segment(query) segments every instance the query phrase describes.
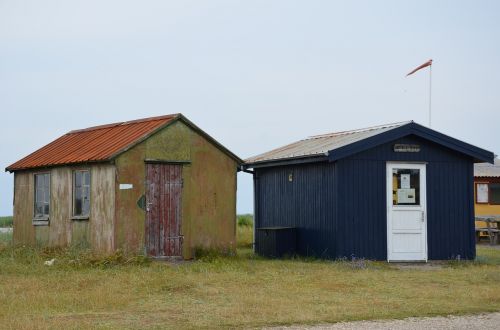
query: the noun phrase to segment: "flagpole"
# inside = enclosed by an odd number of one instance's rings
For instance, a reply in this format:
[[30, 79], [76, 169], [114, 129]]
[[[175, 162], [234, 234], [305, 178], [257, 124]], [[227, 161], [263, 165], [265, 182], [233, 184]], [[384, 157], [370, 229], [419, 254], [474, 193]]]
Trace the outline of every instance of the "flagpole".
[[432, 118], [432, 111], [431, 113], [432, 106], [431, 108], [432, 102], [432, 63], [429, 67], [429, 128], [431, 128]]
[[424, 68], [429, 67], [429, 111], [428, 117], [429, 121], [429, 127], [431, 127], [432, 121], [432, 64], [433, 60], [431, 59], [417, 67], [406, 75], [406, 77], [407, 77]]

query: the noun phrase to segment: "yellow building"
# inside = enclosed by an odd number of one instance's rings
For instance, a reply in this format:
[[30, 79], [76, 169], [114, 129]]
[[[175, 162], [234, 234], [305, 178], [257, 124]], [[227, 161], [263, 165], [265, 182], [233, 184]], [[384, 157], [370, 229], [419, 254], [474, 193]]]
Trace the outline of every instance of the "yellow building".
[[[484, 215], [496, 215], [500, 216], [500, 159], [495, 159], [495, 164], [483, 163], [475, 164], [474, 174], [475, 216]], [[476, 228], [484, 228], [487, 226], [485, 222], [481, 221], [476, 221]], [[482, 236], [487, 236], [487, 233], [482, 233]]]

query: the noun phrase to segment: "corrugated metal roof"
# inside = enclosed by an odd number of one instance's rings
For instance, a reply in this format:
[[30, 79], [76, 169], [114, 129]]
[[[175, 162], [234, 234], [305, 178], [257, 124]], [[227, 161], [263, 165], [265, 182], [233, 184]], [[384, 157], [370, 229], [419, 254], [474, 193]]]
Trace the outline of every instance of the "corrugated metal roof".
[[244, 161], [248, 164], [253, 164], [261, 162], [307, 157], [318, 156], [322, 155], [327, 156], [328, 152], [350, 144], [405, 125], [412, 122], [410, 121], [402, 122], [378, 126], [355, 130], [332, 133], [313, 136], [284, 146], [256, 156], [248, 158]]
[[477, 177], [500, 177], [500, 159], [494, 159], [494, 164], [486, 163], [478, 163], [474, 165], [474, 176]]
[[6, 168], [7, 171], [11, 171], [67, 164], [104, 161], [108, 160], [117, 154], [145, 138], [158, 129], [180, 116], [180, 114], [173, 114], [164, 116], [148, 118], [99, 126], [92, 127], [84, 129], [71, 131]]

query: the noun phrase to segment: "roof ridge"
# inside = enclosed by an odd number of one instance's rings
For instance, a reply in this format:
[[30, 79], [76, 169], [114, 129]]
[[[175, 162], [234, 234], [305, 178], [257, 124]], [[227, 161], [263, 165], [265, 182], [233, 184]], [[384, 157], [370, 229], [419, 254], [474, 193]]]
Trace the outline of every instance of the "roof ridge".
[[303, 140], [315, 139], [334, 136], [344, 135], [357, 133], [384, 128], [394, 127], [398, 126], [402, 126], [404, 124], [408, 124], [414, 122], [413, 120], [408, 120], [410, 121], [405, 121], [397, 122], [386, 124], [373, 126], [359, 129], [343, 131], [327, 133], [323, 134], [315, 135], [310, 136], [304, 139]]
[[132, 124], [146, 122], [151, 121], [162, 120], [171, 118], [176, 117], [180, 115], [180, 113], [175, 113], [177, 114], [171, 114], [159, 116], [149, 117], [134, 120], [119, 122], [88, 127], [88, 128], [79, 129], [73, 130], [65, 134], [72, 134], [90, 131], [103, 129]]

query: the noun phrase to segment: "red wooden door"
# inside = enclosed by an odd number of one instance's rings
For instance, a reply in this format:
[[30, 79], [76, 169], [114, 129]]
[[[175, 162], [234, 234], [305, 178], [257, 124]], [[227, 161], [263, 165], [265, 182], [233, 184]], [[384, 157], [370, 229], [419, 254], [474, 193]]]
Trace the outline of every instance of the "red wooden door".
[[157, 164], [147, 164], [146, 182], [146, 218], [145, 239], [147, 254], [154, 257], [171, 256], [181, 256], [183, 237], [181, 234], [181, 223], [182, 167], [181, 165]]

